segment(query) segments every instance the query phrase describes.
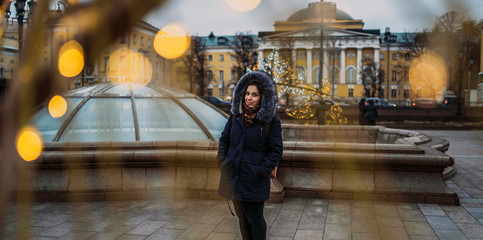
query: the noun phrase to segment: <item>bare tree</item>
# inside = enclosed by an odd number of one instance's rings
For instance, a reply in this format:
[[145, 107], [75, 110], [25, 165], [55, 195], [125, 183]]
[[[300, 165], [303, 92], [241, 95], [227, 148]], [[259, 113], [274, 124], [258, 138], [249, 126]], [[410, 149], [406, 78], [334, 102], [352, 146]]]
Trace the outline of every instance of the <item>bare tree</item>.
[[235, 34], [233, 42], [231, 47], [235, 54], [236, 64], [233, 68], [235, 71], [238, 80], [246, 73], [246, 68], [253, 69], [257, 64], [257, 52], [256, 50], [258, 46], [254, 38], [250, 34], [249, 32], [243, 33], [244, 32], [239, 32]]
[[458, 12], [454, 11], [449, 11], [444, 14], [436, 19], [433, 31], [438, 32], [456, 32], [461, 26], [462, 18]]
[[383, 71], [380, 69], [378, 64], [372, 59], [368, 58], [362, 60], [363, 67], [360, 73], [361, 75], [362, 81], [364, 88], [364, 97], [376, 97], [376, 94], [378, 94], [377, 97], [381, 97], [381, 83], [383, 79], [384, 75]]
[[191, 44], [188, 53], [184, 56], [182, 60], [186, 69], [188, 75], [188, 79], [190, 84], [190, 92], [195, 92], [195, 88], [197, 88], [199, 96], [204, 96], [206, 85], [208, 72], [206, 52], [206, 39], [196, 36], [191, 36]]

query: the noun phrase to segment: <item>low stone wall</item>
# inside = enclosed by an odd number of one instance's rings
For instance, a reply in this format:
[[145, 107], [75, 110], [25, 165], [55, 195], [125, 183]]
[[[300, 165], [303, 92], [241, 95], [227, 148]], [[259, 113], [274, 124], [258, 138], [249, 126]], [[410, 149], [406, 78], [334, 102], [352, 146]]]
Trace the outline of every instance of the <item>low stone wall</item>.
[[[458, 204], [458, 197], [443, 183], [442, 172], [447, 167], [453, 165], [453, 159], [433, 147], [431, 138], [413, 131], [390, 129], [374, 126], [315, 126], [283, 125], [284, 153], [279, 165], [278, 178], [272, 182], [272, 201], [283, 201], [284, 196], [354, 199], [450, 204]], [[133, 200], [157, 197], [220, 198], [216, 193], [220, 173], [215, 158], [217, 151], [217, 142], [205, 141], [144, 142], [102, 143], [47, 143], [39, 160], [24, 164], [18, 180], [15, 197], [20, 200], [30, 196], [39, 201], [88, 201]], [[444, 149], [445, 141], [435, 144]]]

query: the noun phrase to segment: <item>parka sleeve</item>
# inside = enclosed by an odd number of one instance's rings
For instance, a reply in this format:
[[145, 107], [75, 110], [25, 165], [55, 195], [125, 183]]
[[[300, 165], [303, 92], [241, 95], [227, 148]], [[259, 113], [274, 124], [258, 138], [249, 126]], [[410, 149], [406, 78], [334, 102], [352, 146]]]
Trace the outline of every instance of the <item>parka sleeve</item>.
[[271, 172], [277, 165], [282, 156], [283, 150], [282, 132], [281, 123], [278, 117], [274, 117], [270, 124], [269, 135], [267, 145], [267, 149], [265, 157], [261, 163], [258, 170], [261, 177], [265, 176], [270, 174]]
[[219, 144], [217, 157], [216, 158], [218, 165], [222, 164], [221, 163], [225, 158], [229, 148], [230, 140], [230, 136], [232, 121], [232, 116], [231, 114], [226, 124], [219, 140]]

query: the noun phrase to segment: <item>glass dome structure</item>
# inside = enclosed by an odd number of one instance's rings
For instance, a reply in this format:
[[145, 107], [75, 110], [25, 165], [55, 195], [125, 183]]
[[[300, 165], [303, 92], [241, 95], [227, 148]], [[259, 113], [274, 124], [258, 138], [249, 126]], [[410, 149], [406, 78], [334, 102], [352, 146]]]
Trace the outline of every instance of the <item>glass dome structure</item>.
[[62, 117], [56, 118], [52, 117], [47, 107], [43, 108], [34, 115], [32, 123], [41, 134], [44, 142], [115, 142], [148, 141], [202, 140], [210, 140], [214, 141], [219, 138], [227, 120], [227, 114], [216, 108], [195, 95], [180, 90], [164, 88], [153, 85], [144, 86], [133, 84], [123, 84], [103, 83], [68, 91], [61, 96], [67, 101], [67, 111]]

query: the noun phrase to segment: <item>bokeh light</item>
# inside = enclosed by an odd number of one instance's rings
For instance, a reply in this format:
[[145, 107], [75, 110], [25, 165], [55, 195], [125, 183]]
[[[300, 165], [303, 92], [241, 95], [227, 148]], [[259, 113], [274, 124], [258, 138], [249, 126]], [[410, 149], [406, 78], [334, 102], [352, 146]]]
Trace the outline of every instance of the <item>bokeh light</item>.
[[111, 82], [134, 83], [145, 86], [150, 82], [152, 78], [153, 70], [152, 64], [148, 58], [142, 54], [138, 52], [133, 52], [132, 50], [123, 48], [115, 51], [109, 58], [109, 69], [106, 74]]
[[190, 38], [186, 29], [181, 23], [171, 23], [162, 28], [155, 36], [153, 45], [157, 53], [163, 57], [168, 59], [172, 59], [177, 58], [183, 55], [188, 48], [190, 44]]
[[67, 101], [62, 97], [58, 95], [55, 95], [49, 102], [48, 109], [50, 114], [53, 118], [57, 118], [61, 117], [66, 113], [67, 109]]
[[42, 139], [37, 129], [31, 126], [26, 126], [17, 134], [16, 141], [16, 145], [17, 151], [21, 158], [26, 161], [31, 161], [35, 160], [39, 157], [41, 153], [43, 148], [43, 144]]
[[227, 4], [232, 8], [237, 11], [242, 12], [246, 12], [250, 11], [254, 9], [260, 4], [261, 0], [226, 0]]
[[415, 95], [422, 98], [433, 98], [435, 99], [440, 98], [444, 89], [447, 85], [447, 70], [443, 60], [438, 54], [432, 51], [428, 51], [428, 52], [419, 57], [414, 59], [409, 69], [409, 80], [411, 87], [414, 91], [418, 91]]
[[78, 75], [82, 70], [84, 66], [84, 55], [82, 46], [75, 40], [71, 40], [62, 46], [59, 52], [59, 60], [58, 65], [59, 71], [62, 76], [69, 77], [73, 77]]

